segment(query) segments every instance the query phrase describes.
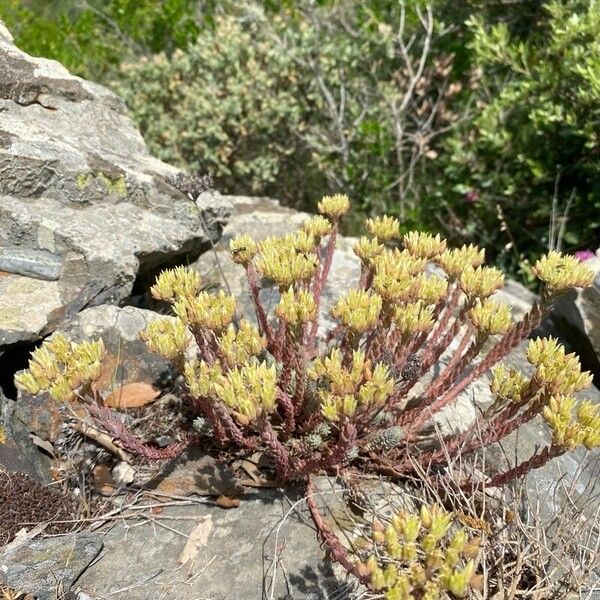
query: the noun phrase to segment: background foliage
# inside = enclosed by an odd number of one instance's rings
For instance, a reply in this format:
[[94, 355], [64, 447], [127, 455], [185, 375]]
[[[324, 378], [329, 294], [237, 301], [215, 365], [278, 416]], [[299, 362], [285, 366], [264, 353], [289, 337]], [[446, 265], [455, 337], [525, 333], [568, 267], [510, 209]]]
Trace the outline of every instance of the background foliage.
[[30, 53], [58, 59], [76, 74], [108, 84], [126, 99], [153, 153], [186, 169], [211, 169], [222, 192], [271, 195], [300, 208], [312, 208], [321, 194], [343, 190], [354, 198], [355, 213], [347, 226], [351, 232], [366, 214], [386, 212], [399, 216], [405, 229], [417, 227], [442, 232], [454, 242], [471, 241], [484, 245], [492, 259], [528, 279], [530, 259], [551, 246], [570, 251], [600, 245], [600, 0], [494, 2], [438, 0], [434, 3], [366, 0], [204, 2], [197, 0], [9, 0], [0, 6], [0, 15], [15, 36], [17, 44]]

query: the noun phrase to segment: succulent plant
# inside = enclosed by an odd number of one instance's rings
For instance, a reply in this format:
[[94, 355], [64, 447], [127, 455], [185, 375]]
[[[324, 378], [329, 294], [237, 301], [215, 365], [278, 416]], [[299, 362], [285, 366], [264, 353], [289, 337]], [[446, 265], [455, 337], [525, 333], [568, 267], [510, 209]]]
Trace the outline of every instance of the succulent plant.
[[[331, 269], [339, 222], [350, 205], [346, 195], [326, 196], [318, 205], [322, 214], [309, 218], [298, 232], [257, 242], [245, 234], [230, 241], [231, 258], [245, 269], [258, 324], [237, 317], [237, 299], [232, 295], [202, 291], [198, 273], [181, 267], [162, 272], [151, 290], [154, 297], [171, 304], [176, 319], [156, 319], [140, 334], [150, 350], [169, 360], [183, 373], [188, 406], [197, 413], [190, 438], [163, 450], [141, 444], [107, 406], [97, 406], [89, 388], [101, 372], [102, 341], [74, 344], [58, 334], [33, 353], [29, 369], [16, 377], [17, 386], [32, 394], [48, 391], [58, 401], [84, 400], [92, 417], [128, 450], [151, 460], [175, 455], [198, 434], [209, 435], [223, 449], [262, 451], [270, 458], [280, 482], [305, 481], [320, 471], [336, 473], [348, 467], [398, 478], [414, 473], [417, 467], [442, 464], [500, 440], [539, 414], [543, 416], [552, 433], [551, 444], [520, 464], [487, 480], [488, 487], [501, 485], [576, 447], [597, 448], [600, 442], [599, 410], [588, 401], [576, 402], [573, 395], [591, 384], [591, 374], [581, 371], [579, 360], [551, 338], [530, 340], [526, 353], [534, 371], [530, 377], [500, 362], [538, 326], [556, 297], [571, 287], [589, 286], [593, 276], [585, 265], [554, 252], [540, 259], [534, 269], [545, 285], [540, 300], [520, 322], [513, 322], [510, 308], [493, 297], [505, 282], [501, 270], [483, 265], [485, 252], [471, 245], [452, 250], [441, 237], [414, 231], [401, 237], [398, 221], [379, 216], [366, 222], [371, 237], [362, 237], [354, 247], [362, 267], [358, 288], [344, 293], [330, 311], [337, 324], [323, 342], [317, 335], [323, 289]], [[465, 534], [446, 538], [452, 519], [435, 507], [418, 517], [401, 515], [383, 533], [382, 541], [393, 562], [368, 559], [369, 583], [392, 599], [433, 599], [443, 589], [461, 598], [473, 578], [474, 563], [460, 561]], [[442, 449], [419, 444], [435, 414], [452, 404], [459, 394], [489, 371], [495, 400], [468, 430], [448, 436]], [[319, 518], [313, 502], [311, 510], [321, 535], [338, 561], [364, 579]], [[279, 301], [270, 315], [261, 302], [260, 287], [268, 279], [279, 291]], [[435, 370], [443, 355], [449, 358]]]
[[382, 594], [386, 600], [438, 600], [445, 591], [457, 598], [465, 598], [472, 589], [480, 587], [481, 575], [477, 573], [477, 560], [481, 550], [481, 537], [470, 536], [466, 529], [460, 526], [454, 516], [435, 505], [422, 505], [419, 514], [402, 510], [396, 513], [385, 524], [378, 520], [373, 520], [367, 537], [354, 543], [357, 570], [363, 577], [369, 588]]
[[[156, 319], [140, 334], [150, 350], [169, 360], [183, 373], [190, 403], [204, 420], [218, 444], [255, 448], [261, 445], [273, 456], [281, 480], [301, 479], [313, 472], [359, 460], [363, 470], [400, 476], [414, 468], [414, 463], [437, 464], [447, 460], [439, 451], [413, 448], [432, 415], [452, 403], [462, 390], [493, 367], [490, 387], [497, 401], [476, 423], [482, 435], [475, 441], [470, 430], [446, 441], [449, 453], [469, 452], [500, 439], [540, 413], [554, 432], [552, 446], [519, 468], [493, 478], [496, 483], [579, 445], [597, 446], [598, 419], [592, 406], [584, 401], [576, 411], [572, 394], [591, 384], [591, 376], [581, 371], [578, 359], [551, 338], [530, 341], [526, 355], [535, 370], [531, 378], [499, 362], [538, 324], [556, 296], [571, 287], [589, 285], [592, 275], [584, 264], [553, 251], [538, 261], [534, 270], [545, 284], [542, 300], [520, 323], [513, 323], [510, 308], [491, 297], [505, 282], [501, 270], [483, 265], [484, 252], [473, 245], [451, 250], [440, 236], [415, 231], [401, 236], [398, 220], [385, 216], [369, 219], [365, 226], [371, 237], [362, 237], [354, 247], [363, 267], [360, 285], [342, 295], [330, 311], [338, 325], [329, 337], [334, 344], [326, 349], [317, 338], [321, 296], [331, 266], [339, 221], [350, 206], [346, 195], [325, 196], [319, 204], [320, 215], [309, 218], [298, 232], [257, 242], [245, 234], [230, 241], [231, 259], [245, 268], [259, 326], [236, 317], [237, 301], [233, 295], [205, 292], [197, 272], [181, 267], [162, 272], [151, 289], [153, 297], [171, 304], [176, 319]], [[56, 400], [67, 401], [88, 395], [91, 382], [101, 374], [102, 341], [73, 344], [58, 334], [33, 353], [29, 369], [17, 376], [16, 385], [32, 394], [48, 391]], [[279, 289], [281, 297], [270, 316], [260, 301], [261, 280], [267, 279]], [[430, 377], [431, 370], [455, 339], [459, 344], [437, 376]], [[109, 424], [125, 440], [125, 431], [113, 418]], [[410, 393], [421, 379], [425, 385], [417, 396]], [[94, 409], [98, 419], [108, 414]], [[318, 432], [327, 424], [327, 436]], [[194, 342], [196, 357], [189, 354]]]

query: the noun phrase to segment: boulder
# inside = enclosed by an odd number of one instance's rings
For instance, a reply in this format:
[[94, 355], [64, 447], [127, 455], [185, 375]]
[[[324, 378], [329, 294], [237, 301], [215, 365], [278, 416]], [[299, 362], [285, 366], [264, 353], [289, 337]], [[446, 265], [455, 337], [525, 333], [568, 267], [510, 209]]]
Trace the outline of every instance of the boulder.
[[101, 536], [91, 533], [81, 533], [62, 536], [20, 541], [16, 540], [0, 551], [0, 581], [13, 589], [27, 592], [39, 600], [51, 600], [66, 595], [73, 583], [94, 558], [99, 554], [102, 548]]
[[197, 204], [164, 182], [176, 169], [150, 156], [141, 136], [127, 114], [123, 101], [104, 87], [76, 77], [55, 61], [32, 57], [16, 48], [6, 28], [0, 27], [0, 224], [0, 347], [35, 340], [51, 332], [86, 306], [122, 302], [130, 296], [137, 277], [164, 265], [193, 260], [218, 237], [229, 213], [229, 203], [217, 194], [205, 193]]
[[103, 530], [104, 555], [81, 576], [76, 587], [92, 597], [110, 597], [116, 600], [143, 600], [160, 597], [166, 600], [185, 598], [209, 598], [213, 600], [255, 600], [259, 598], [272, 598], [276, 600], [315, 600], [325, 598], [353, 598], [354, 581], [346, 582], [335, 577], [334, 568], [321, 547], [299, 490], [261, 490], [243, 496], [239, 508], [225, 510], [200, 499], [188, 505], [166, 506], [159, 514], [143, 513]]
[[[0, 389], [0, 427], [4, 434], [4, 441], [0, 445], [0, 471], [25, 473], [37, 480], [46, 483], [50, 481], [50, 473], [51, 459], [47, 454], [41, 453], [31, 438], [31, 424], [22, 418], [23, 413], [17, 410], [19, 407], [16, 402], [6, 397]], [[43, 414], [45, 418], [59, 426], [62, 419], [58, 414], [52, 411], [52, 407], [44, 404]], [[35, 407], [42, 405], [32, 401], [27, 416], [35, 414]], [[49, 424], [42, 428], [46, 431], [52, 429]], [[60, 421], [54, 421], [55, 415], [59, 417]]]

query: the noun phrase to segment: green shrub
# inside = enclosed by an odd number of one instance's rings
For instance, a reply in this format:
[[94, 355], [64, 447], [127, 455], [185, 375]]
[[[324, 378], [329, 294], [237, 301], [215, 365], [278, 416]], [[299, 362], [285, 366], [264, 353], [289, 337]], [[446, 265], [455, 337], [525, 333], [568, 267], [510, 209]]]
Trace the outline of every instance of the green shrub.
[[79, 2], [74, 0], [4, 0], [0, 6], [0, 16], [14, 36], [17, 45], [30, 54], [56, 59], [74, 73], [86, 78], [102, 82], [117, 70], [123, 60], [163, 51], [171, 53], [175, 48], [184, 47], [199, 34], [201, 22], [197, 13], [197, 3], [193, 0], [94, 0]]
[[[219, 189], [231, 193], [263, 193], [297, 206], [313, 208], [319, 190], [346, 190], [356, 201], [357, 220], [373, 211], [386, 210], [401, 216], [405, 228], [421, 222], [418, 201], [420, 163], [435, 155], [429, 145], [438, 133], [456, 118], [447, 101], [458, 89], [443, 85], [450, 71], [450, 57], [431, 52], [443, 26], [417, 2], [408, 9], [402, 4], [373, 9], [378, 3], [359, 4], [350, 2], [321, 6], [299, 1], [290, 9], [268, 14], [258, 2], [246, 2], [225, 15], [214, 16], [214, 29], [205, 30], [195, 43], [182, 52], [125, 65], [116, 89], [124, 96], [154, 153], [187, 169], [213, 169]], [[406, 22], [404, 35], [397, 36], [397, 28], [403, 17]], [[401, 47], [413, 36], [414, 40], [404, 57]]]
[[474, 118], [461, 126], [445, 145], [443, 152], [444, 185], [432, 195], [435, 204], [447, 207], [446, 220], [460, 237], [481, 243], [492, 250], [495, 259], [514, 271], [519, 269], [529, 276], [532, 257], [550, 246], [571, 250], [599, 245], [600, 235], [600, 1], [570, 0], [566, 2], [550, 2], [543, 7], [531, 31], [515, 33], [504, 20], [489, 26], [482, 18], [470, 18], [472, 62], [480, 71], [475, 93]]
[[163, 54], [135, 63], [124, 65], [117, 88], [132, 110], [152, 151], [162, 159], [195, 170], [200, 168], [211, 170], [220, 190], [232, 193], [260, 194], [279, 177], [296, 177], [294, 184], [300, 190], [309, 178], [304, 172], [302, 143], [294, 133], [301, 129], [306, 115], [298, 101], [300, 91], [298, 71], [293, 61], [269, 40], [265, 30], [254, 21], [244, 25], [236, 17], [216, 17], [214, 28], [208, 30], [186, 51], [177, 51], [169, 58]]

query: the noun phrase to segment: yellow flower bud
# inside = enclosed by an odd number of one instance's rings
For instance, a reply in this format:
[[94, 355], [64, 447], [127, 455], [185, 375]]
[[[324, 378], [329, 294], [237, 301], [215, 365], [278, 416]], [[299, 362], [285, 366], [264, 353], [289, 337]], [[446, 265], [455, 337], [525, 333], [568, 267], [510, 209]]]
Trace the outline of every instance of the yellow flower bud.
[[579, 421], [583, 426], [590, 427], [597, 429], [600, 429], [600, 404], [594, 404], [589, 401], [582, 401], [579, 406], [577, 412], [577, 417]]
[[362, 384], [358, 391], [358, 398], [361, 405], [366, 406], [374, 404], [379, 405], [383, 404], [389, 397], [393, 391], [395, 384], [394, 380], [390, 375], [388, 367], [381, 363], [379, 363], [374, 367], [371, 379]]
[[235, 297], [231, 295], [226, 295], [222, 290], [218, 294], [214, 294], [205, 292], [200, 292], [195, 298], [180, 300], [174, 303], [173, 309], [175, 313], [184, 324], [188, 325], [193, 329], [197, 327], [203, 329], [208, 329], [216, 332], [220, 332], [227, 328], [234, 318], [237, 305]]
[[290, 235], [290, 239], [291, 243], [296, 251], [299, 253], [305, 253], [303, 254], [314, 252], [318, 242], [317, 238], [303, 230], [302, 230]]
[[371, 573], [375, 572], [378, 568], [377, 558], [373, 555], [369, 556], [369, 557], [366, 562], [366, 566], [369, 572]]
[[451, 279], [457, 279], [467, 267], [476, 268], [483, 264], [485, 256], [485, 251], [472, 245], [468, 246], [464, 245], [460, 248], [446, 250], [434, 259], [443, 269]]
[[421, 520], [419, 515], [407, 515], [403, 527], [402, 532], [407, 542], [415, 542], [419, 535], [421, 528]]
[[242, 320], [237, 331], [232, 323], [218, 340], [220, 354], [225, 360], [229, 366], [240, 366], [246, 363], [250, 358], [259, 354], [266, 346], [266, 340], [253, 325], [246, 320]]
[[47, 340], [38, 348], [32, 352], [28, 370], [15, 375], [15, 383], [18, 388], [33, 395], [43, 392], [49, 392], [50, 396], [57, 401], [63, 402], [73, 400], [76, 396], [79, 389], [91, 383], [99, 378], [101, 373], [101, 362], [105, 353], [105, 348], [103, 340], [85, 341], [80, 343], [70, 342], [61, 334], [55, 334], [51, 339]]
[[80, 385], [70, 383], [66, 377], [61, 376], [55, 380], [48, 390], [51, 397], [58, 402], [65, 402], [72, 401], [76, 395], [74, 390]]
[[437, 582], [430, 581], [425, 584], [424, 592], [421, 600], [440, 600], [440, 588]]
[[467, 297], [472, 298], [487, 298], [493, 294], [504, 285], [504, 275], [501, 270], [493, 267], [479, 267], [477, 268], [467, 268], [461, 275], [459, 281], [459, 285]]
[[527, 350], [527, 360], [536, 367], [535, 380], [555, 395], [567, 395], [590, 386], [592, 382], [592, 375], [588, 372], [582, 372], [578, 357], [574, 353], [566, 354], [564, 347], [552, 338], [539, 338], [529, 342]]
[[317, 313], [317, 306], [313, 294], [305, 290], [295, 291], [291, 286], [287, 291], [281, 294], [280, 300], [275, 309], [275, 313], [281, 320], [294, 327], [313, 321], [316, 317]]
[[598, 414], [599, 408], [588, 401], [582, 401], [576, 410], [576, 401], [572, 396], [559, 395], [551, 397], [543, 412], [543, 417], [552, 430], [553, 434], [553, 443], [566, 449], [572, 450], [584, 444], [589, 449], [600, 447], [600, 418]]
[[215, 395], [215, 385], [222, 383], [223, 372], [220, 363], [215, 362], [212, 366], [205, 362], [195, 359], [190, 361], [186, 361], [184, 365], [184, 376], [190, 395], [194, 398], [208, 398]]
[[436, 275], [430, 276], [423, 273], [418, 275], [417, 276], [417, 286], [416, 299], [421, 301], [427, 305], [436, 305], [439, 303], [446, 297], [448, 289], [448, 281]]
[[315, 215], [306, 220], [303, 224], [303, 230], [308, 234], [319, 240], [324, 237], [330, 234], [332, 228], [331, 221], [320, 215]]
[[399, 223], [397, 219], [386, 215], [372, 219], [367, 219], [365, 223], [366, 229], [380, 242], [385, 243], [399, 237]]
[[366, 236], [362, 236], [355, 244], [353, 248], [355, 254], [360, 258], [363, 264], [370, 265], [377, 256], [381, 255], [384, 250], [384, 247], [377, 238], [367, 238]]
[[289, 289], [294, 283], [308, 281], [313, 276], [318, 265], [318, 260], [315, 252], [303, 253], [298, 252], [291, 242], [287, 242], [279, 245], [270, 243], [263, 247], [256, 259], [256, 268], [261, 275], [275, 282], [280, 289]]
[[537, 277], [546, 284], [549, 290], [553, 293], [560, 293], [574, 287], [586, 288], [590, 286], [594, 278], [594, 272], [583, 263], [573, 256], [567, 256], [555, 251], [551, 251], [538, 260], [534, 266], [533, 270]]
[[430, 529], [432, 525], [432, 512], [431, 508], [422, 503], [420, 510], [420, 518], [422, 526], [426, 529]]
[[512, 318], [511, 311], [509, 306], [487, 298], [482, 301], [478, 300], [474, 307], [469, 312], [469, 317], [479, 332], [488, 335], [494, 335], [506, 333], [512, 325]]
[[189, 344], [189, 336], [184, 323], [179, 318], [174, 320], [161, 318], [151, 321], [146, 328], [146, 329], [140, 332], [140, 338], [145, 341], [147, 346], [150, 351], [159, 355], [168, 360], [174, 360], [182, 356], [185, 352]]
[[333, 396], [329, 396], [329, 397], [321, 399], [320, 407], [322, 416], [328, 421], [335, 422], [339, 420], [340, 416], [338, 412], [338, 404]]
[[331, 311], [331, 315], [342, 323], [346, 327], [360, 334], [372, 329], [377, 325], [382, 305], [382, 299], [379, 295], [373, 294], [363, 290], [351, 290], [337, 302]]
[[404, 335], [412, 335], [416, 333], [426, 332], [430, 330], [434, 324], [433, 314], [434, 306], [426, 306], [420, 301], [398, 305], [394, 308], [393, 320], [398, 331]]
[[33, 375], [30, 371], [26, 370], [17, 374], [14, 378], [14, 382], [17, 388], [29, 394], [34, 396], [40, 393], [42, 387], [38, 381]]
[[505, 401], [517, 403], [521, 401], [524, 393], [529, 385], [529, 380], [518, 370], [511, 368], [507, 368], [504, 364], [500, 364], [492, 370], [492, 377], [490, 385], [490, 390], [499, 397]]
[[390, 563], [385, 567], [384, 573], [385, 587], [389, 588], [393, 586], [396, 581], [398, 576], [398, 572], [396, 566]]
[[341, 407], [341, 411], [344, 416], [352, 416], [356, 411], [358, 404], [357, 398], [352, 395], [348, 394], [342, 398]]
[[378, 568], [371, 573], [371, 578], [370, 583], [373, 590], [377, 591], [385, 587], [385, 576], [383, 570], [380, 568]]
[[151, 287], [151, 294], [155, 299], [169, 301], [175, 301], [181, 298], [192, 298], [200, 290], [201, 284], [200, 276], [198, 272], [186, 267], [179, 266], [172, 269], [162, 271], [157, 278], [155, 285]]
[[252, 237], [246, 233], [235, 237], [230, 241], [229, 248], [231, 258], [236, 263], [247, 266], [258, 252], [258, 245]]
[[446, 248], [446, 241], [442, 239], [438, 233], [436, 236], [423, 232], [413, 231], [403, 235], [403, 243], [410, 253], [421, 258], [431, 259], [445, 252]]
[[464, 568], [455, 570], [450, 572], [441, 578], [441, 581], [446, 589], [457, 597], [460, 598], [466, 597], [469, 590], [469, 583], [475, 572], [475, 565], [474, 561], [469, 561]]
[[263, 413], [270, 413], [275, 409], [277, 392], [277, 377], [275, 365], [268, 366], [265, 362], [257, 363], [252, 362], [240, 367], [233, 368], [224, 375], [219, 382], [214, 385], [214, 393], [225, 405], [229, 407], [240, 424], [245, 425], [251, 422], [259, 415]]
[[72, 347], [64, 335], [59, 333], [52, 336], [52, 338], [47, 342], [46, 347], [49, 353], [54, 355], [57, 360], [62, 363], [66, 363], [69, 359], [70, 355], [72, 351]]
[[346, 195], [338, 194], [331, 196], [325, 196], [318, 204], [318, 208], [319, 212], [329, 217], [335, 221], [348, 212], [350, 205], [349, 199]]

